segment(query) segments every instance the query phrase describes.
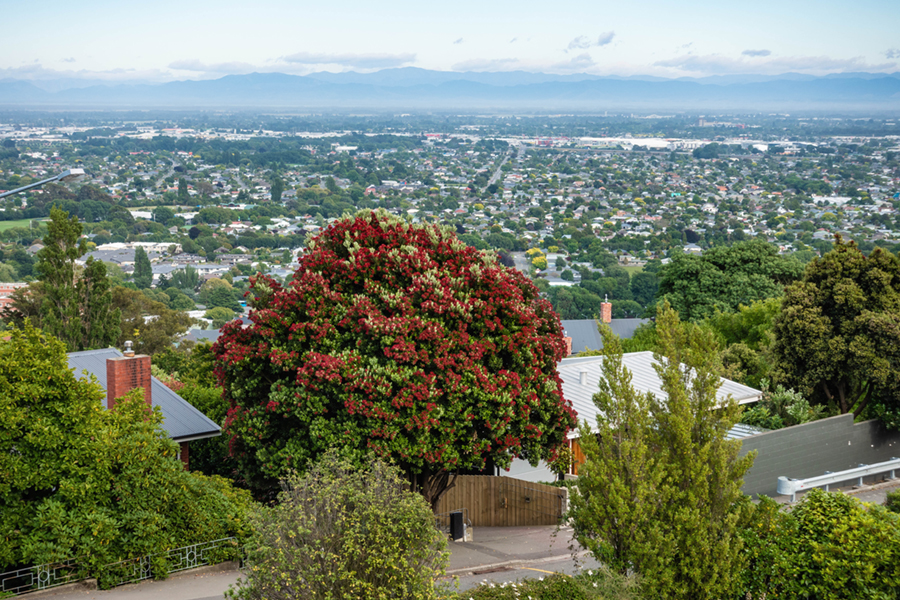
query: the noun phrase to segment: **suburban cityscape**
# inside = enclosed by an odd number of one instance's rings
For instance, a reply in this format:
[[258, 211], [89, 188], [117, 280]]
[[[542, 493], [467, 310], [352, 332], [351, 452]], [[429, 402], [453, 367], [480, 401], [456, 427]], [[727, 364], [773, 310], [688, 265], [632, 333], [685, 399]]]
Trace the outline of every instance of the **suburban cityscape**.
[[582, 600], [881, 600], [900, 597], [900, 58], [898, 7], [879, 0], [842, 5], [670, 3], [457, 4], [333, 2], [319, 5], [263, 0], [252, 5], [161, 0], [153, 5], [51, 2], [6, 6], [0, 88], [0, 597], [70, 600]]

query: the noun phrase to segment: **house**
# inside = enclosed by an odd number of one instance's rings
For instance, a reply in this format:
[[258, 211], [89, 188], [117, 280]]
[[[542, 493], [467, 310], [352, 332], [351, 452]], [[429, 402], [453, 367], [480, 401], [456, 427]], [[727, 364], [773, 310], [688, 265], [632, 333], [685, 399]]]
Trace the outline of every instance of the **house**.
[[[598, 321], [593, 319], [582, 319], [578, 320], [562, 320], [561, 323], [566, 337], [570, 355], [586, 351], [597, 351], [603, 349], [603, 341], [598, 329]], [[630, 339], [640, 325], [650, 322], [650, 319], [631, 318], [615, 319], [610, 319], [606, 322], [615, 335], [621, 339]]]
[[[557, 369], [562, 380], [563, 395], [572, 405], [580, 422], [585, 420], [593, 426], [596, 422], [598, 411], [592, 397], [598, 391], [604, 357], [600, 356], [584, 357], [568, 357], [558, 363]], [[655, 360], [651, 351], [623, 354], [623, 364], [632, 374], [632, 385], [639, 394], [651, 393], [658, 398], [666, 398], [661, 379], [654, 368]], [[534, 482], [546, 482], [555, 480], [556, 476], [546, 463], [541, 462], [536, 468], [523, 460], [515, 459], [509, 471], [499, 474]], [[762, 396], [761, 391], [721, 377], [721, 385], [717, 392], [717, 400], [722, 403], [730, 396], [740, 404], [758, 402]], [[576, 463], [571, 474], [577, 475], [578, 465], [585, 460], [578, 444], [578, 430], [569, 433], [569, 443]], [[737, 424], [728, 434], [733, 439], [755, 434], [760, 431]]]
[[187, 468], [189, 464], [189, 442], [221, 435], [220, 427], [176, 393], [150, 374], [150, 356], [135, 355], [126, 348], [126, 355], [114, 348], [102, 349], [68, 353], [68, 367], [74, 370], [76, 376], [85, 379], [93, 376], [107, 392], [106, 408], [115, 407], [115, 401], [134, 388], [142, 386], [147, 405], [159, 407], [164, 418], [162, 425], [171, 439], [179, 444], [181, 459]]

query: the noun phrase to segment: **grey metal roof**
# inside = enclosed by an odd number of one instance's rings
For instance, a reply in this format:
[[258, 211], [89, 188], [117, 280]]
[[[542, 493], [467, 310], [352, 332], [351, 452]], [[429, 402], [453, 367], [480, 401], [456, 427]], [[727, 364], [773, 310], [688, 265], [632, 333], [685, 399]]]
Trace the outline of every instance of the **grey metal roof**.
[[210, 342], [215, 342], [218, 338], [220, 334], [220, 330], [217, 329], [213, 330], [204, 330], [193, 328], [181, 339], [188, 341], [199, 342], [209, 341]]
[[[592, 399], [593, 395], [597, 392], [602, 371], [602, 356], [564, 358], [556, 367], [563, 382], [563, 396], [570, 401], [578, 415], [579, 421], [586, 418], [591, 425], [595, 424], [598, 411]], [[662, 382], [653, 367], [655, 363], [652, 352], [647, 351], [623, 354], [623, 365], [632, 373], [632, 384], [639, 393], [651, 393], [658, 398], [663, 399], [667, 397], [662, 388]], [[720, 402], [731, 396], [740, 404], [745, 404], [758, 401], [762, 395], [761, 391], [727, 379], [721, 378], [722, 384], [716, 394]], [[577, 437], [577, 432], [573, 433], [569, 437]]]
[[[216, 436], [221, 433], [219, 426], [156, 378], [151, 377], [151, 389], [152, 405], [160, 407], [164, 418], [162, 425], [174, 441], [186, 441]], [[69, 368], [74, 370], [77, 377], [86, 379], [83, 370], [95, 376], [99, 383], [106, 389], [107, 359], [123, 356], [121, 352], [114, 348], [68, 353]]]
[[[561, 321], [566, 336], [572, 337], [572, 352], [576, 354], [585, 350], [599, 350], [603, 348], [602, 338], [599, 333], [597, 320], [592, 319], [583, 319], [579, 320], [565, 320]], [[630, 339], [639, 326], [650, 321], [649, 319], [628, 318], [630, 319], [612, 319], [609, 325], [613, 333], [621, 339]]]

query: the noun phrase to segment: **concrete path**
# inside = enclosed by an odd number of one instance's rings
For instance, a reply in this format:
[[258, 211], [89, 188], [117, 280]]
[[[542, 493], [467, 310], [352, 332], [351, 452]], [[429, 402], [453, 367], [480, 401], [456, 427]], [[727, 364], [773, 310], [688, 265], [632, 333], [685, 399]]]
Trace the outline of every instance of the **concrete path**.
[[[477, 585], [483, 580], [510, 581], [530, 577], [538, 577], [553, 572], [572, 572], [576, 567], [570, 552], [571, 530], [563, 529], [558, 532], [555, 526], [543, 527], [473, 528], [473, 541], [464, 543], [450, 542], [448, 548], [451, 553], [446, 582], [452, 583], [455, 576], [459, 581], [459, 589], [468, 589]], [[85, 589], [81, 584], [73, 584], [24, 596], [26, 600], [152, 600], [159, 598], [166, 600], [221, 600], [225, 591], [239, 578], [240, 573], [232, 567], [218, 565], [175, 574], [163, 581], [148, 581], [122, 586], [106, 591]], [[591, 561], [589, 567], [597, 565]]]
[[134, 584], [120, 586], [111, 590], [89, 590], [77, 583], [45, 591], [28, 594], [22, 597], [26, 600], [156, 600], [221, 600], [225, 591], [239, 578], [240, 572], [234, 569], [224, 570], [217, 566], [174, 574], [165, 580], [159, 581], [149, 580]]

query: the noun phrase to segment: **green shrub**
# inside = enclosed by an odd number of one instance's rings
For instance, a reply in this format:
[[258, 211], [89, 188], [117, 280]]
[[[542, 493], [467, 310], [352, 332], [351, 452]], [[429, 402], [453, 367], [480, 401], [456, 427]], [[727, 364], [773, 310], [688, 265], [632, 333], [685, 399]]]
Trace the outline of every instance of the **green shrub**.
[[[149, 411], [138, 390], [119, 400], [114, 410], [102, 409], [103, 392], [96, 383], [78, 379], [67, 367], [64, 345], [27, 326], [24, 330], [11, 330], [9, 339], [0, 343], [0, 533], [0, 567], [39, 564], [72, 559], [81, 566], [83, 574], [98, 577], [102, 586], [114, 584], [114, 570], [104, 568], [111, 563], [162, 552], [182, 546], [233, 536], [244, 539], [248, 533], [248, 519], [253, 502], [248, 492], [233, 488], [228, 480], [186, 472], [177, 456], [178, 448], [161, 427], [162, 416], [158, 409]], [[158, 568], [153, 574], [164, 577], [165, 569]]]
[[521, 580], [514, 583], [493, 584], [489, 582], [459, 594], [459, 599], [484, 600], [522, 600], [528, 598], [535, 600], [635, 600], [640, 597], [640, 587], [637, 579], [633, 577], [625, 577], [606, 569], [588, 570], [572, 576], [557, 574], [536, 579]]
[[410, 598], [426, 600], [436, 596], [435, 581], [444, 571], [447, 562], [446, 539], [436, 528], [432, 511], [422, 496], [409, 491], [409, 484], [400, 478], [398, 469], [377, 460], [367, 469], [355, 468], [331, 450], [303, 476], [291, 476], [284, 482], [277, 506], [260, 510], [253, 520], [255, 531], [249, 547], [246, 576], [229, 594], [231, 598], [268, 600], [293, 599], [355, 599]]
[[888, 493], [886, 498], [885, 505], [890, 512], [896, 513], [900, 513], [900, 490], [895, 490]]
[[864, 504], [846, 495], [813, 489], [788, 513], [782, 511], [773, 501], [766, 499], [745, 513], [742, 530], [747, 560], [741, 579], [747, 598], [814, 598], [821, 600], [872, 598], [897, 598], [900, 593], [900, 516], [887, 511], [884, 507]]

